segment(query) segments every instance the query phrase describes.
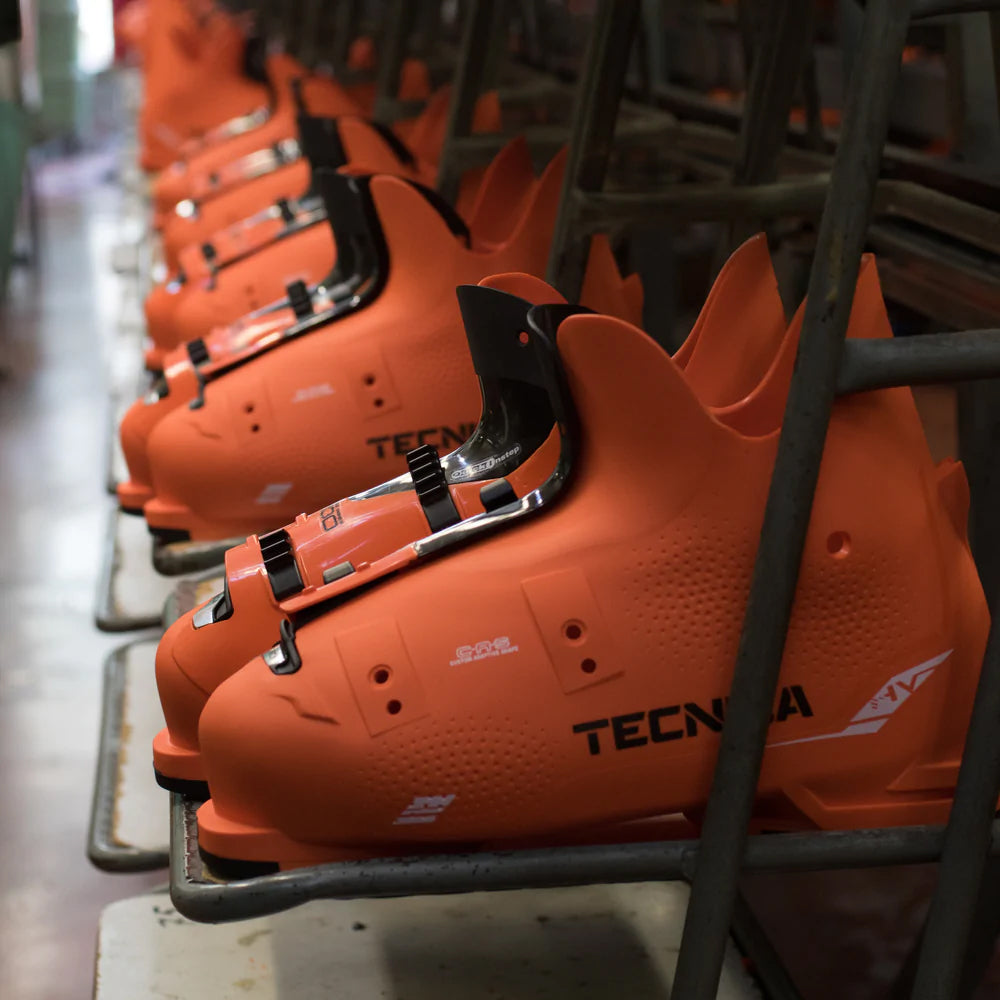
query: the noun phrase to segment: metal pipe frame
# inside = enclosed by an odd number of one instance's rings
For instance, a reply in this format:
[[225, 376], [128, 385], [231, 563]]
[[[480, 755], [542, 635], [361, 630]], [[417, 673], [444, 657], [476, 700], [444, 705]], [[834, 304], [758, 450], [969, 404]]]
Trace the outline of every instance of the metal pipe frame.
[[[1000, 419], [1000, 393], [996, 381], [964, 394], [966, 407], [970, 399], [978, 401], [982, 419], [972, 428], [964, 426], [963, 445], [970, 445], [969, 430], [979, 430], [978, 444], [985, 467], [969, 471], [980, 488], [974, 493], [978, 531], [975, 540], [977, 562], [991, 602], [992, 625], [967, 733], [939, 870], [917, 958], [912, 1000], [927, 1000], [947, 996], [971, 996], [987, 966], [1000, 928], [1000, 864], [990, 858], [987, 830], [995, 814], [1000, 783], [1000, 597], [1000, 536], [993, 527], [984, 532], [981, 525], [992, 522], [996, 497], [997, 426]], [[990, 53], [993, 61], [993, 120], [976, 121], [979, 142], [991, 161], [995, 155], [1000, 103], [1000, 13], [994, 9], [987, 20], [992, 53], [977, 51], [978, 64], [967, 71], [972, 77], [968, 84], [988, 93], [986, 81]], [[965, 335], [962, 351], [965, 367], [985, 335], [982, 331]], [[972, 111], [965, 116], [972, 122]]]
[[901, 385], [915, 385], [983, 378], [985, 373], [1000, 372], [1000, 328], [952, 333], [913, 336], [888, 340], [849, 340], [845, 345], [836, 383], [836, 394], [842, 395]]
[[[764, 219], [793, 215], [819, 215], [825, 203], [829, 187], [829, 174], [823, 173], [746, 187], [735, 187], [723, 183], [689, 184], [656, 192], [578, 192], [575, 197], [578, 222], [582, 232], [591, 234], [625, 225], [661, 222], [680, 223], [754, 217]], [[1000, 214], [907, 181], [885, 180], [877, 182], [872, 213], [877, 216], [894, 216], [918, 223], [992, 253], [1000, 253]]]
[[673, 1000], [711, 1000], [716, 996], [767, 733], [832, 406], [865, 235], [874, 198], [881, 151], [887, 133], [889, 109], [909, 22], [910, 0], [871, 0], [867, 6], [861, 43], [847, 93], [842, 134], [836, 154], [810, 278], [801, 339], [785, 412], [730, 692], [730, 700], [704, 820], [701, 841], [674, 982]]
[[1000, 9], [1000, 0], [914, 0], [911, 15], [913, 20], [935, 17], [997, 10]]
[[[480, 133], [468, 135], [456, 135], [451, 141], [449, 149], [449, 168], [459, 173], [469, 168], [486, 165], [512, 139], [521, 135], [535, 154], [550, 157], [567, 145], [570, 135], [569, 127], [562, 124], [529, 124], [514, 131], [503, 133]], [[659, 145], [666, 129], [675, 127], [665, 115], [651, 117], [639, 116], [619, 122], [614, 134], [614, 146], [619, 149], [631, 145]], [[503, 90], [499, 92], [502, 107], [511, 107], [523, 99], [523, 91], [519, 90], [510, 101]], [[728, 176], [728, 171], [724, 170], [718, 176]], [[678, 159], [685, 154], [677, 152]]]
[[990, 15], [990, 23], [991, 37], [993, 49], [993, 58], [994, 80], [997, 97], [998, 106], [1000, 106], [1000, 10], [993, 10]]
[[[940, 191], [946, 191], [994, 208], [1000, 207], [1000, 186], [989, 173], [968, 164], [948, 160], [888, 142], [883, 151], [883, 165], [888, 176], [915, 181]], [[741, 114], [739, 108], [714, 102], [685, 88], [673, 85], [661, 85], [654, 94], [658, 108], [683, 118], [683, 131], [677, 135], [693, 147], [731, 161]], [[829, 169], [830, 157], [805, 148], [805, 128], [794, 125], [789, 127], [790, 144], [786, 146], [781, 158], [783, 168], [796, 172]], [[830, 139], [836, 140], [838, 130], [830, 130]]]
[[581, 236], [577, 228], [577, 192], [599, 192], [604, 184], [611, 153], [616, 122], [639, 15], [640, 0], [599, 0], [579, 78], [566, 168], [547, 269], [547, 280], [571, 302], [578, 301], [589, 251], [590, 236]]
[[315, 68], [319, 56], [320, 34], [320, 16], [323, 5], [323, 0], [305, 0], [301, 23], [301, 35], [302, 35], [300, 56], [302, 63], [311, 68]]
[[356, 35], [360, 19], [362, 0], [338, 0], [334, 9], [333, 42], [331, 49], [331, 64], [334, 76], [339, 81], [345, 81], [349, 75], [348, 62], [350, 47]]
[[1000, 625], [996, 622], [1000, 604], [993, 600], [993, 622], [977, 689], [945, 838], [936, 888], [932, 898], [919, 955], [912, 996], [913, 1000], [933, 1000], [957, 995], [991, 845], [991, 827], [1000, 787]]
[[[801, 80], [812, 42], [815, 5], [814, 0], [773, 0], [761, 6], [753, 36], [756, 51], [749, 68], [749, 79], [744, 113], [741, 120], [732, 178], [733, 187], [773, 182], [778, 175], [778, 157], [785, 143], [789, 117], [796, 89], [790, 82]], [[731, 249], [760, 228], [757, 221], [751, 218], [731, 221], [720, 247], [720, 266]]]
[[[172, 793], [170, 861], [172, 901], [180, 913], [195, 921], [211, 923], [239, 920], [280, 912], [313, 900], [429, 895], [597, 884], [689, 879], [701, 847], [698, 840], [560, 847], [512, 851], [438, 855], [329, 864], [243, 879], [223, 880], [205, 870], [197, 848], [197, 804]], [[743, 868], [748, 871], [807, 871], [917, 864], [935, 861], [940, 856], [945, 832], [941, 825], [852, 831], [762, 834], [749, 837]], [[1000, 856], [1000, 823], [993, 823], [993, 852]]]
[[437, 189], [449, 201], [453, 203], [457, 195], [463, 168], [456, 155], [456, 141], [471, 135], [476, 103], [483, 89], [488, 67], [485, 55], [490, 46], [491, 35], [497, 25], [497, 12], [505, 3], [494, 4], [488, 0], [470, 0], [466, 12], [455, 75], [453, 82], [448, 118], [438, 173]]
[[406, 57], [408, 42], [414, 27], [418, 5], [412, 0], [390, 0], [385, 34], [380, 47], [376, 81], [376, 92], [373, 116], [378, 122], [391, 123], [397, 116], [399, 84], [402, 65]]
[[95, 867], [107, 872], [137, 872], [158, 870], [168, 866], [167, 850], [149, 850], [118, 842], [114, 835], [114, 828], [126, 686], [125, 661], [128, 645], [111, 651], [104, 663], [99, 747], [87, 843], [87, 857]]
[[537, 0], [518, 0], [517, 6], [519, 20], [521, 25], [524, 53], [528, 61], [536, 64], [541, 61], [544, 55], [538, 15]]

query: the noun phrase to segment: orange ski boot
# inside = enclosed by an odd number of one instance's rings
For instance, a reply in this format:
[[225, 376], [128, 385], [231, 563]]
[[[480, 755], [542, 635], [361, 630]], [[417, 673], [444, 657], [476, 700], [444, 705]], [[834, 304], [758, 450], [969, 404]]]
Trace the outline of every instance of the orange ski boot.
[[[207, 336], [212, 326], [228, 323], [280, 297], [291, 280], [303, 280], [308, 286], [318, 283], [333, 267], [334, 240], [323, 224], [327, 217], [314, 180], [299, 199], [280, 201], [257, 214], [214, 234], [210, 240], [181, 250], [178, 270], [170, 280], [152, 290], [145, 303], [147, 330], [153, 345], [145, 357], [148, 369], [160, 370], [166, 352], [188, 340]], [[435, 127], [448, 108], [446, 92], [421, 115], [415, 154], [402, 145], [390, 131], [364, 120], [345, 116], [338, 119], [300, 118], [300, 142], [308, 172], [349, 166], [352, 172], [391, 173], [433, 185], [443, 133]], [[485, 95], [478, 104], [475, 125], [477, 131], [495, 131], [499, 126], [499, 109], [494, 95]], [[457, 206], [461, 215], [470, 206], [481, 177], [470, 176], [464, 179]]]
[[[778, 426], [753, 436], [716, 419], [697, 399], [673, 361], [641, 331], [608, 317], [577, 315], [558, 324], [558, 350], [579, 429], [578, 455], [568, 447], [534, 497], [447, 527], [334, 585], [335, 599], [285, 623], [281, 642], [220, 685], [202, 712], [198, 736], [212, 799], [199, 810], [200, 845], [209, 855], [287, 867], [358, 854], [399, 854], [546, 837], [667, 813], [698, 814], [706, 801], [776, 447]], [[831, 420], [756, 803], [756, 820], [772, 829], [838, 829], [941, 822], [947, 815], [990, 621], [965, 534], [967, 495], [960, 465], [932, 463], [910, 390], [894, 388], [838, 401]], [[891, 337], [872, 260], [860, 275], [849, 335]], [[544, 327], [535, 308], [530, 337], [542, 338]], [[768, 391], [788, 390], [784, 377], [765, 380]], [[567, 441], [574, 417], [559, 420]]]
[[162, 170], [179, 156], [188, 140], [229, 120], [256, 120], [265, 115], [270, 92], [264, 78], [256, 72], [255, 64], [262, 45], [258, 39], [248, 43], [236, 17], [212, 5], [181, 0], [148, 0], [148, 19], [143, 46], [144, 94], [139, 118], [140, 162], [146, 171]]
[[280, 163], [298, 154], [296, 139], [296, 118], [301, 114], [328, 117], [343, 115], [362, 115], [365, 109], [358, 106], [340, 85], [328, 77], [312, 73], [288, 53], [268, 56], [266, 74], [274, 94], [275, 106], [264, 122], [258, 126], [201, 149], [186, 159], [176, 161], [159, 175], [153, 186], [154, 219], [161, 222], [178, 203], [188, 199], [196, 201], [221, 193], [267, 167], [274, 158]]
[[125, 6], [118, 9], [113, 16], [116, 56], [116, 61], [124, 60], [130, 63], [141, 66], [145, 60], [148, 47], [151, 41], [149, 30], [150, 10], [152, 3], [147, 0], [133, 0]]
[[[119, 497], [126, 510], [153, 503], [147, 517], [152, 527], [189, 532], [193, 540], [238, 537], [286, 523], [299, 513], [403, 471], [406, 435], [426, 430], [425, 440], [464, 442], [478, 412], [478, 390], [469, 362], [453, 290], [456, 284], [513, 268], [542, 272], [552, 229], [564, 157], [555, 159], [536, 181], [524, 142], [511, 143], [493, 162], [474, 214], [472, 229], [434, 193], [394, 176], [356, 177], [323, 173], [328, 215], [336, 219], [337, 267], [318, 291], [291, 285], [288, 300], [169, 355], [157, 391], [131, 408], [123, 420], [120, 433], [131, 480], [119, 486]], [[212, 474], [200, 480], [174, 465], [174, 448], [188, 450], [192, 416], [200, 427], [220, 419], [237, 437], [216, 437], [204, 459], [220, 471], [221, 449], [263, 450], [256, 462], [261, 472], [277, 461], [280, 477], [252, 487], [254, 494], [235, 501], [234, 481], [208, 487]], [[332, 465], [315, 437], [312, 420], [336, 419], [349, 446]], [[239, 392], [240, 421], [229, 425], [227, 394]], [[287, 455], [296, 453], [309, 467], [296, 471]], [[208, 500], [209, 507], [200, 515], [187, 506]], [[196, 430], [196, 452], [211, 440]], [[159, 489], [153, 490], [152, 470], [158, 466]]]
[[[157, 678], [167, 726], [154, 741], [154, 765], [161, 785], [206, 798], [196, 741], [198, 716], [208, 696], [225, 679], [278, 638], [288, 599], [311, 593], [425, 534], [428, 523], [407, 474], [383, 486], [337, 503], [259, 539], [254, 537], [226, 553], [226, 589], [201, 607], [183, 615], [166, 632], [157, 649]], [[509, 497], [501, 478], [520, 496], [539, 485], [553, 463], [552, 401], [535, 399], [540, 372], [536, 359], [516, 339], [532, 303], [562, 301], [548, 285], [525, 275], [500, 275], [482, 281], [485, 290], [459, 289], [463, 319], [481, 389], [484, 413], [472, 439], [441, 462], [455, 509], [464, 517], [483, 510], [482, 498]], [[683, 350], [686, 379], [703, 401], [740, 403], [767, 372], [786, 324], [764, 237], [759, 235], [742, 246], [725, 266]], [[597, 241], [583, 288], [584, 301], [618, 303], [622, 314], [631, 311], [606, 241]], [[740, 302], [742, 322], [734, 326], [727, 306]], [[517, 351], [503, 353], [502, 347], [517, 342]], [[497, 376], [502, 361], [504, 377]]]
[[[185, 342], [207, 336], [213, 327], [229, 323], [280, 298], [294, 281], [313, 287], [332, 271], [335, 263], [335, 244], [332, 229], [337, 220], [328, 217], [321, 198], [313, 195], [293, 204], [283, 201], [240, 224], [227, 228], [199, 246], [190, 246], [181, 254], [178, 276], [152, 291], [145, 304], [147, 332], [154, 345], [146, 356], [147, 368], [161, 369], [165, 354]], [[380, 131], [360, 118], [344, 117], [337, 119], [301, 118], [301, 135], [313, 170], [345, 167], [420, 179], [414, 158]]]
[[[162, 242], [165, 261], [170, 272], [177, 271], [184, 248], [211, 240], [219, 231], [283, 200], [296, 201], [311, 196], [310, 134], [303, 134], [300, 120], [298, 142], [285, 146], [281, 158], [273, 151], [257, 151], [241, 168], [240, 163], [226, 167], [238, 180], [226, 190], [217, 190], [200, 200], [186, 199], [175, 206], [162, 225]], [[405, 146], [398, 151], [402, 159], [412, 159], [418, 180], [433, 186], [443, 142], [451, 89], [443, 86], [430, 100], [417, 119], [397, 122], [391, 131], [375, 123], [368, 124], [382, 132], [386, 142], [394, 144], [398, 138]], [[477, 103], [473, 125], [475, 132], [495, 132], [501, 129], [501, 114], [497, 95], [492, 92], [482, 96]], [[462, 212], [467, 206], [462, 199], [472, 196], [481, 176], [479, 171], [469, 171], [455, 206]], [[374, 163], [368, 172], [376, 172]], [[358, 170], [367, 166], [361, 161]]]
[[557, 441], [548, 386], [532, 352], [524, 350], [517, 338], [529, 311], [537, 302], [560, 302], [560, 296], [541, 280], [517, 273], [484, 280], [481, 286], [466, 286], [458, 290], [468, 342], [482, 397], [482, 416], [472, 436], [458, 449], [440, 460], [435, 446], [420, 443], [405, 456], [410, 471], [383, 485], [337, 502], [268, 535], [255, 536], [227, 552], [225, 590], [201, 607], [182, 616], [168, 629], [157, 650], [157, 677], [168, 726], [154, 740], [154, 766], [161, 786], [189, 792], [191, 783], [203, 781], [197, 751], [197, 719], [210, 691], [245, 663], [272, 645], [284, 616], [282, 603], [294, 595], [308, 594], [426, 535], [430, 526], [464, 519], [528, 493], [540, 484], [551, 466]]

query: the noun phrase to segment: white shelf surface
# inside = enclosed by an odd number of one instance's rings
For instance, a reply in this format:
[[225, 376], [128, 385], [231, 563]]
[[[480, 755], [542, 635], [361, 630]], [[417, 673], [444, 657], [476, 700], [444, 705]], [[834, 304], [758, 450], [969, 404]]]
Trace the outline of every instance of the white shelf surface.
[[[94, 1000], [316, 1000], [494, 1000], [516, 998], [661, 1000], [668, 996], [689, 892], [684, 884], [642, 883], [638, 884], [380, 900], [318, 901], [276, 916], [213, 926], [192, 923], [175, 913], [166, 894], [150, 894], [119, 901], [105, 908], [100, 924]], [[759, 1000], [760, 994], [730, 946], [718, 995], [721, 1000]]]

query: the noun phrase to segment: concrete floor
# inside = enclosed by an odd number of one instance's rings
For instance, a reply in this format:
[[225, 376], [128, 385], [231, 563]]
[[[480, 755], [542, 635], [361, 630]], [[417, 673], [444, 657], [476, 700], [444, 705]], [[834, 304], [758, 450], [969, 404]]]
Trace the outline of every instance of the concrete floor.
[[0, 316], [0, 664], [0, 952], [0, 997], [22, 1000], [81, 1000], [92, 995], [95, 938], [98, 915], [104, 904], [164, 881], [164, 876], [108, 876], [90, 867], [84, 853], [97, 736], [102, 659], [120, 639], [99, 634], [91, 622], [109, 496], [103, 491], [107, 393], [105, 354], [116, 319], [121, 287], [108, 262], [119, 228], [119, 194], [108, 184], [93, 186], [93, 172], [84, 171], [77, 185], [71, 175], [41, 202], [42, 243], [36, 272], [16, 271], [7, 308]]
[[[121, 296], [120, 282], [110, 269], [110, 254], [120, 235], [121, 195], [91, 169], [76, 173], [62, 164], [58, 181], [41, 200], [42, 240], [37, 271], [16, 273], [6, 311], [0, 314], [0, 636], [0, 990], [0, 997], [18, 1000], [74, 1000], [91, 996], [97, 916], [107, 902], [137, 894], [164, 881], [164, 875], [112, 876], [91, 869], [84, 854], [97, 733], [102, 659], [122, 638], [100, 635], [91, 622], [109, 498], [103, 485], [108, 394], [106, 354], [112, 342]], [[926, 867], [896, 871], [757, 876], [748, 881], [747, 892], [806, 998], [878, 997], [892, 981], [920, 921], [935, 872]], [[938, 390], [922, 400], [936, 452], [952, 450], [953, 399]], [[996, 961], [980, 998], [1000, 996], [1000, 972]]]

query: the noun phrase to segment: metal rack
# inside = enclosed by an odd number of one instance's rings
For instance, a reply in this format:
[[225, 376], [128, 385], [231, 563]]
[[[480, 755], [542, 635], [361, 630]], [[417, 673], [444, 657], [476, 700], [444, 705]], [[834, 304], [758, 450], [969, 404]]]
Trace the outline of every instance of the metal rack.
[[179, 581], [174, 587], [164, 603], [162, 615], [162, 625], [166, 629], [183, 614], [222, 590], [225, 578], [221, 567], [204, 571]]
[[[206, 867], [198, 851], [196, 811], [200, 803], [171, 795], [171, 897], [179, 912], [191, 919], [206, 922], [238, 920], [280, 911], [318, 899], [428, 895], [657, 880], [691, 879], [700, 849], [699, 840], [662, 841], [620, 845], [568, 846], [498, 852], [434, 855], [322, 865], [242, 879], [224, 879]], [[742, 868], [748, 871], [786, 870], [795, 871], [915, 864], [933, 861], [940, 857], [945, 833], [944, 826], [886, 828], [861, 831], [755, 835], [749, 838]], [[1000, 820], [991, 827], [992, 851], [1000, 855]]]
[[173, 577], [205, 571], [222, 565], [225, 552], [230, 548], [243, 542], [243, 536], [215, 541], [194, 541], [164, 542], [156, 539], [153, 544], [152, 561], [156, 571], [165, 576]]
[[[571, 300], [579, 292], [590, 235], [650, 221], [726, 220], [734, 225], [723, 238], [728, 247], [751, 221], [798, 214], [821, 215], [801, 343], [785, 415], [709, 803], [700, 840], [443, 855], [328, 865], [240, 880], [224, 880], [206, 869], [198, 853], [195, 804], [171, 796], [171, 896], [178, 910], [196, 921], [219, 922], [275, 913], [314, 899], [401, 896], [691, 878], [692, 890], [673, 994], [675, 1000], [714, 998], [731, 925], [751, 921], [736, 889], [741, 870], [803, 870], [942, 862], [923, 940], [902, 989], [916, 999], [967, 995], [982, 964], [1000, 924], [1000, 900], [977, 911], [981, 886], [1000, 882], [1000, 824], [994, 818], [1000, 775], [1000, 628], [992, 629], [948, 827], [910, 827], [830, 833], [746, 835], [830, 413], [837, 396], [897, 385], [1000, 377], [1000, 329], [876, 342], [844, 341], [864, 240], [891, 242], [894, 233], [871, 224], [873, 216], [909, 219], [989, 251], [1000, 252], [1000, 215], [995, 211], [904, 179], [877, 180], [893, 87], [911, 17], [997, 8], [997, 3], [869, 0], [835, 155], [784, 147], [791, 94], [781, 75], [800, 76], [811, 4], [787, 0], [769, 4], [750, 43], [751, 50], [772, 52], [772, 63], [755, 58], [739, 137], [721, 143], [711, 130], [656, 117], [640, 138], [675, 136], [692, 146], [712, 146], [734, 165], [721, 182], [679, 184], [645, 194], [605, 190], [616, 126], [642, 10], [639, 0], [600, 0], [580, 80], [570, 139], [570, 153], [548, 276]], [[446, 193], [457, 183], [457, 165], [490, 145], [469, 135], [473, 104], [488, 78], [484, 53], [496, 33], [494, 4], [473, 0], [468, 5], [440, 182]], [[406, 43], [403, 16], [379, 80], [384, 99]], [[810, 174], [789, 179], [781, 175], [790, 160]], [[974, 509], [981, 517], [986, 490], [974, 490]], [[997, 407], [987, 407], [981, 421], [997, 421]], [[693, 165], [711, 175], [706, 158]], [[1000, 553], [986, 551], [985, 565]], [[974, 920], [986, 930], [974, 936]]]
[[148, 794], [139, 801], [126, 785], [133, 786], [123, 771], [131, 756], [133, 768], [136, 761], [145, 761], [156, 725], [162, 725], [162, 717], [150, 725], [146, 725], [155, 714], [144, 711], [156, 697], [152, 662], [158, 638], [145, 637], [113, 651], [104, 662], [100, 738], [87, 846], [87, 856], [95, 866], [108, 872], [137, 872], [164, 868], [168, 864], [166, 810], [161, 813], [164, 820], [161, 838], [147, 828], [150, 807], [154, 812], [162, 796], [150, 777]]
[[95, 623], [101, 631], [120, 632], [154, 627], [161, 623], [163, 602], [171, 589], [171, 582], [158, 574], [151, 561], [155, 551], [145, 523], [141, 518], [125, 513], [116, 506], [110, 509], [105, 538], [95, 611]]

